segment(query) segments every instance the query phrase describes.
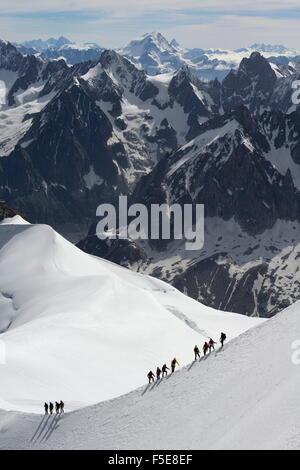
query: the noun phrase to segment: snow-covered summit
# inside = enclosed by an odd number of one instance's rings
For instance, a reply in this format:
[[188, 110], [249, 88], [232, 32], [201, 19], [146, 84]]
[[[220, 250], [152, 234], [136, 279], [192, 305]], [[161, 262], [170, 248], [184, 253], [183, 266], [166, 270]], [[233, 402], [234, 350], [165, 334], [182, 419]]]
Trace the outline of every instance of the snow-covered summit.
[[254, 44], [251, 46], [233, 50], [217, 48], [217, 49], [210, 48], [206, 49], [200, 48], [187, 49], [183, 47], [173, 38], [170, 42], [161, 34], [156, 32], [152, 32], [132, 41], [124, 48], [118, 52], [131, 58], [140, 67], [144, 69], [148, 73], [153, 75], [173, 71], [185, 65], [190, 67], [193, 73], [203, 79], [212, 79], [216, 78], [223, 79], [232, 68], [237, 68], [239, 64], [244, 57], [249, 57], [253, 52], [258, 51], [267, 59], [271, 61], [287, 62], [294, 57], [298, 56], [298, 52], [279, 45]]
[[19, 215], [14, 215], [16, 216], [10, 217], [4, 218], [4, 219], [0, 221], [0, 225], [30, 225], [24, 218]]
[[127, 55], [135, 57], [139, 57], [144, 54], [150, 52], [148, 51], [152, 49], [161, 52], [175, 52], [175, 50], [172, 46], [161, 33], [157, 32], [153, 32], [151, 33], [146, 33], [140, 38], [133, 40], [123, 49], [123, 53]]

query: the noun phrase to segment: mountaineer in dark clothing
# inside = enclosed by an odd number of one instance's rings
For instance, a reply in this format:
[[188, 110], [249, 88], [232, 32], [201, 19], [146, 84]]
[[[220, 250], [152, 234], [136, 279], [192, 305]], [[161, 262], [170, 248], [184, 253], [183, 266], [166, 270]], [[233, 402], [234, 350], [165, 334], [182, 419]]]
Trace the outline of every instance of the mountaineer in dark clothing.
[[194, 349], [195, 359], [196, 362], [197, 358], [201, 359], [200, 358], [200, 351], [198, 346], [196, 345], [195, 345]]
[[172, 362], [171, 360], [171, 367], [172, 373], [174, 373], [176, 365], [180, 366], [179, 365], [179, 364], [176, 358], [173, 358]]
[[154, 382], [154, 378], [155, 376], [153, 372], [151, 370], [147, 375], [147, 376], [149, 380], [149, 384], [152, 382]]
[[222, 332], [221, 335], [220, 340], [222, 348], [226, 339], [226, 334]]
[[207, 353], [209, 348], [209, 344], [206, 342], [205, 341], [203, 348], [203, 352], [205, 357]]
[[208, 344], [209, 344], [209, 351], [211, 352], [212, 349], [215, 350], [214, 345], [217, 344], [211, 337]]

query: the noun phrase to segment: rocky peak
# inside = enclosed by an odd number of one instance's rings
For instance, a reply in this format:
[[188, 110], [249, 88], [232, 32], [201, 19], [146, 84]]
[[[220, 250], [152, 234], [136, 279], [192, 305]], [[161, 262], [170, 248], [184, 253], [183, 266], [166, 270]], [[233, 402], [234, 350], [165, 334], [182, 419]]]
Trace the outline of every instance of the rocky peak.
[[170, 45], [176, 49], [180, 49], [180, 45], [175, 38], [171, 40]]
[[260, 85], [266, 87], [272, 85], [276, 80], [276, 75], [269, 62], [258, 52], [253, 52], [249, 58], [244, 58], [241, 63], [238, 70], [237, 74], [245, 74], [251, 77], [256, 76], [260, 78]]
[[1, 221], [6, 218], [10, 218], [15, 216], [18, 215], [23, 215], [22, 213], [11, 208], [4, 200], [5, 199], [0, 198], [0, 221]]
[[191, 82], [192, 80], [192, 75], [190, 70], [188, 66], [185, 65], [182, 67], [175, 73], [173, 79], [172, 77], [172, 82], [176, 83], [177, 87], [178, 86], [183, 82], [186, 81]]
[[107, 67], [111, 66], [113, 64], [118, 64], [118, 65], [123, 63], [123, 57], [120, 56], [116, 51], [112, 50], [105, 50], [101, 55], [101, 56], [99, 61], [104, 68]]
[[3, 68], [7, 70], [16, 71], [18, 70], [23, 59], [23, 55], [10, 43], [9, 42], [0, 40], [0, 68]]

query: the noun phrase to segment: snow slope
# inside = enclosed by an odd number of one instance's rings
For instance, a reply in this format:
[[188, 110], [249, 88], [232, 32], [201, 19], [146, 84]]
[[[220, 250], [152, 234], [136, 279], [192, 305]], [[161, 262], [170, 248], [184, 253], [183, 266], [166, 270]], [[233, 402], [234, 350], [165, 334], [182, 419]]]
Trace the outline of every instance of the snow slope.
[[[34, 114], [40, 112], [54, 96], [56, 94], [51, 92], [47, 95], [39, 98], [38, 95], [42, 88], [40, 83], [35, 84], [22, 93], [16, 93], [16, 106], [10, 107], [6, 106], [6, 97], [8, 90], [1, 82], [1, 74], [0, 76], [0, 153], [0, 157], [9, 155], [16, 145], [30, 128]], [[32, 118], [25, 119], [26, 115], [32, 115]], [[27, 146], [26, 143], [21, 146]]]
[[169, 361], [175, 354], [182, 366], [190, 361], [195, 343], [201, 346], [208, 337], [218, 338], [221, 330], [226, 330], [230, 339], [262, 321], [260, 319], [216, 311], [200, 304], [182, 294], [167, 284], [144, 275], [138, 274], [82, 252], [53, 231], [49, 226], [22, 224], [20, 218], [15, 218], [10, 225], [7, 219], [0, 226], [0, 272], [1, 344], [5, 349], [6, 361], [0, 368], [1, 387], [0, 396], [0, 406], [6, 409], [39, 412], [41, 404], [46, 400], [65, 400], [69, 410], [119, 396], [143, 384], [148, 370]]
[[29, 414], [0, 412], [0, 448], [5, 449], [300, 449], [300, 405], [299, 396], [300, 376], [299, 372], [300, 362], [300, 303], [298, 302], [258, 327], [252, 329], [225, 345], [224, 350], [213, 353], [206, 359], [188, 366], [156, 384], [142, 387], [127, 395], [58, 417], [45, 417]]

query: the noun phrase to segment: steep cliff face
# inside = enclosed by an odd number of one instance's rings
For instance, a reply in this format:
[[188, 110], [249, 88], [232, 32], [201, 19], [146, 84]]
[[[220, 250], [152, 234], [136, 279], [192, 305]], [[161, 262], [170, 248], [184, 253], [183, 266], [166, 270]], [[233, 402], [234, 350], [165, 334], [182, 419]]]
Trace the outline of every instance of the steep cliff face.
[[0, 222], [7, 218], [11, 218], [17, 215], [22, 215], [20, 212], [15, 210], [10, 207], [6, 203], [3, 199], [0, 198]]
[[[298, 233], [300, 221], [300, 201], [299, 182], [300, 170], [293, 159], [298, 139], [298, 111], [288, 115], [278, 112], [265, 112], [260, 119], [254, 119], [246, 107], [241, 107], [232, 112], [209, 120], [201, 126], [201, 134], [167, 158], [160, 161], [150, 174], [143, 177], [134, 192], [131, 201], [144, 203], [150, 211], [151, 204], [173, 203], [180, 204], [205, 204], [205, 240], [202, 250], [186, 251], [183, 241], [174, 240], [126, 241], [100, 241], [95, 235], [95, 226], [91, 229], [89, 237], [80, 244], [83, 249], [134, 269], [154, 275], [171, 282], [182, 291], [206, 304], [220, 309], [240, 312], [249, 315], [271, 316], [299, 298], [299, 264], [300, 250]], [[124, 245], [127, 251], [125, 256]]]

